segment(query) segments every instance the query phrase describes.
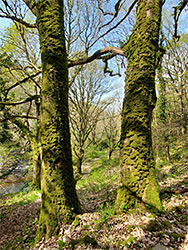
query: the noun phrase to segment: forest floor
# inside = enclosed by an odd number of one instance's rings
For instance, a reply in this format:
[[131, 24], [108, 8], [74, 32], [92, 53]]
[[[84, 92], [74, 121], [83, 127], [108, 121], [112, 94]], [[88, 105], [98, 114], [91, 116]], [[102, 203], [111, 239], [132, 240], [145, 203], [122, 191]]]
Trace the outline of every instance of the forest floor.
[[163, 250], [167, 249], [188, 250], [188, 166], [187, 159], [176, 164], [167, 164], [163, 167], [157, 168], [157, 172], [161, 193], [161, 197], [164, 208], [164, 212], [156, 215], [148, 206], [148, 212], [142, 209], [132, 210], [127, 213], [120, 215], [113, 215], [113, 209], [119, 183], [118, 153], [112, 160], [107, 160], [107, 155], [88, 161], [83, 167], [83, 173], [77, 182], [77, 190], [83, 213], [77, 216], [71, 225], [62, 225], [59, 236], [59, 238], [52, 238], [46, 242], [41, 241], [33, 248], [38, 221], [40, 206], [40, 192], [31, 188], [26, 192], [20, 192], [2, 196], [0, 208], [0, 248], [5, 250], [12, 249], [20, 250], [27, 249], [45, 250], [68, 249], [86, 250], [99, 249], [117, 250], [126, 249], [144, 249]]

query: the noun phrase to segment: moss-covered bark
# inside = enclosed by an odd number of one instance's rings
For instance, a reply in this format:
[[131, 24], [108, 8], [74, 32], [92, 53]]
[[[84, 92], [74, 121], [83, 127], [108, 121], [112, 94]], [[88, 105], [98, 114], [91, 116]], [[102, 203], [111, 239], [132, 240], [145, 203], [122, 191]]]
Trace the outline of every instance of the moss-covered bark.
[[31, 142], [33, 153], [33, 183], [37, 188], [41, 189], [41, 157], [40, 146], [39, 135], [39, 131], [40, 127], [38, 126], [36, 129], [36, 131], [34, 137], [33, 137]]
[[155, 165], [153, 155], [151, 132], [152, 111], [155, 106], [156, 101], [155, 84], [155, 75], [156, 53], [158, 48], [158, 44], [161, 16], [162, 0], [139, 0], [137, 8], [137, 16], [135, 25], [132, 33], [128, 41], [124, 47], [124, 51], [128, 60], [128, 64], [125, 89], [125, 96], [123, 104], [121, 136], [121, 186], [118, 192], [115, 208], [117, 213], [134, 206], [137, 203], [146, 203], [159, 210], [162, 208], [159, 196], [159, 190], [155, 175]]
[[68, 81], [67, 58], [65, 44], [64, 28], [63, 9], [63, 0], [40, 0], [36, 1], [37, 19], [37, 25], [39, 33], [41, 52], [43, 81], [42, 79], [41, 94], [42, 98], [41, 107], [41, 126], [40, 137], [42, 157], [42, 177], [41, 181], [42, 201], [39, 224], [36, 240], [37, 242], [44, 236], [46, 240], [53, 235], [59, 234], [58, 233], [61, 222], [69, 222], [73, 216], [74, 213], [80, 213], [80, 207], [75, 188], [75, 182], [73, 176], [72, 159], [70, 141], [68, 114]]

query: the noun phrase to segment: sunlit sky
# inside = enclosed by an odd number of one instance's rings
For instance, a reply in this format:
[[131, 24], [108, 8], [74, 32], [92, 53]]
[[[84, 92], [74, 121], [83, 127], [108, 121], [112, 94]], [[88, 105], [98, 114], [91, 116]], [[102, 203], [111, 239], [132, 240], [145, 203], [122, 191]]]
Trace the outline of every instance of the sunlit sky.
[[7, 27], [8, 27], [11, 22], [9, 19], [5, 18], [0, 18], [0, 29]]

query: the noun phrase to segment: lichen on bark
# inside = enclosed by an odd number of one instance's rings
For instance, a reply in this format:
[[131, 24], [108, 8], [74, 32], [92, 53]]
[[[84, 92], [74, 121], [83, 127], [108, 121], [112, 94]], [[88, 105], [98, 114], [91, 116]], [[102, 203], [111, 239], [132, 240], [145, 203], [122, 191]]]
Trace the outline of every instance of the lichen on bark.
[[37, 27], [39, 32], [42, 64], [42, 76], [41, 95], [42, 99], [41, 104], [41, 124], [40, 137], [42, 161], [42, 173], [41, 184], [42, 202], [38, 229], [37, 233], [36, 242], [43, 238], [48, 239], [53, 235], [57, 235], [62, 222], [69, 222], [73, 219], [74, 215], [81, 212], [80, 207], [75, 188], [75, 182], [73, 176], [72, 160], [70, 138], [68, 115], [68, 79], [67, 58], [65, 44], [64, 25], [63, 0], [40, 0], [36, 2]]
[[151, 131], [152, 112], [156, 102], [155, 83], [155, 72], [156, 54], [158, 47], [158, 43], [161, 17], [162, 1], [160, 0], [138, 0], [136, 23], [128, 41], [124, 47], [124, 52], [128, 60], [128, 65], [126, 74], [125, 95], [123, 104], [122, 119], [120, 144], [121, 144], [120, 164], [121, 168], [121, 185], [119, 189], [115, 205], [115, 209], [116, 213], [120, 213], [126, 209], [133, 207], [137, 203], [145, 203], [150, 205], [156, 210], [161, 210], [162, 206], [160, 201], [158, 185], [156, 180], [155, 171], [155, 164], [153, 155]]

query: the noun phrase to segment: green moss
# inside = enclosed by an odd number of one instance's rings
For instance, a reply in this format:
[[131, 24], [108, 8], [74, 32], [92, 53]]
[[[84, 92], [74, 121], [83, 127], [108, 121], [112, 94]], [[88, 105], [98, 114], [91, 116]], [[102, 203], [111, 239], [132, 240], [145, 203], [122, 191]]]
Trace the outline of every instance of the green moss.
[[176, 212], [181, 213], [183, 212], [184, 207], [181, 205], [175, 207], [176, 211]]
[[166, 232], [160, 232], [156, 234], [158, 235], [157, 236], [160, 238], [166, 234]]
[[123, 105], [121, 132], [120, 147], [121, 145], [121, 158], [120, 163], [122, 176], [121, 177], [121, 181], [122, 185], [119, 190], [116, 202], [116, 214], [125, 209], [123, 208], [129, 209], [129, 207], [134, 206], [135, 202], [143, 202], [150, 205], [157, 211], [162, 209], [162, 207], [159, 196], [159, 190], [157, 184], [154, 168], [155, 168], [152, 145], [151, 129], [152, 111], [156, 103], [155, 82], [155, 68], [156, 54], [158, 46], [159, 32], [160, 26], [162, 1], [160, 0], [154, 2], [150, 1], [139, 1], [138, 4], [136, 22], [132, 33], [124, 47], [124, 52], [128, 60], [128, 65], [126, 75], [125, 95]]
[[145, 229], [148, 231], [153, 232], [160, 231], [164, 228], [155, 220], [151, 220], [148, 225], [147, 225]]
[[103, 225], [104, 225], [104, 222], [100, 222], [98, 223], [94, 226], [94, 230], [100, 231], [101, 230]]
[[174, 208], [175, 207], [171, 207], [171, 206], [167, 208], [167, 212], [172, 212]]
[[83, 238], [79, 239], [77, 239], [70, 241], [70, 245], [73, 247], [76, 245], [90, 244], [95, 247], [99, 245], [97, 243], [95, 239], [95, 238], [88, 235], [85, 235]]
[[149, 205], [153, 207], [154, 211], [162, 211], [162, 204], [160, 200], [159, 194], [159, 190], [157, 182], [155, 177], [154, 170], [155, 169], [150, 169], [151, 174], [150, 172], [148, 179], [148, 183], [145, 188], [142, 200], [148, 204]]
[[85, 230], [89, 229], [90, 226], [88, 225], [83, 225], [82, 229]]
[[165, 220], [166, 221], [163, 221], [160, 223], [166, 227], [171, 229], [172, 227], [171, 223], [169, 221]]
[[42, 98], [41, 107], [41, 121], [40, 136], [42, 159], [42, 175], [41, 186], [42, 200], [40, 217], [36, 240], [39, 241], [43, 237], [47, 239], [54, 235], [58, 234], [60, 226], [62, 222], [68, 223], [72, 222], [76, 214], [81, 212], [80, 207], [75, 188], [75, 182], [73, 176], [72, 160], [68, 114], [68, 76], [67, 59], [65, 43], [63, 5], [63, 1], [44, 0], [40, 0], [36, 2], [37, 22], [37, 26], [39, 33], [41, 51], [42, 67], [42, 75], [41, 94]]
[[181, 233], [170, 233], [166, 232], [166, 234], [173, 238], [176, 242], [177, 241], [180, 239], [185, 239], [185, 235]]
[[122, 187], [119, 188], [116, 201], [115, 204], [115, 214], [120, 214], [120, 213], [128, 211], [128, 209], [129, 209], [134, 206], [136, 198], [132, 195], [131, 194], [129, 190], [122, 186]]

